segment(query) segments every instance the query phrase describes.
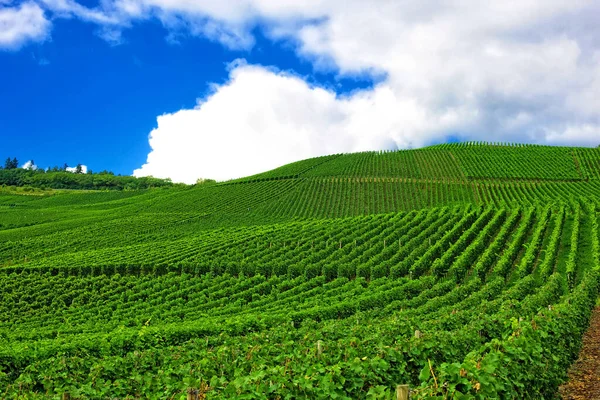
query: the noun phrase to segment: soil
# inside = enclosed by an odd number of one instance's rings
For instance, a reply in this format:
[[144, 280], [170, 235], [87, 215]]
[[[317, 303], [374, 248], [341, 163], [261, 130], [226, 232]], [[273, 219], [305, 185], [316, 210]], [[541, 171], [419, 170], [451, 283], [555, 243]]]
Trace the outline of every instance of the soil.
[[569, 380], [559, 388], [559, 392], [563, 400], [587, 400], [600, 399], [600, 305], [594, 309], [591, 317], [590, 326], [584, 336], [582, 347], [578, 359], [571, 367], [569, 371]]

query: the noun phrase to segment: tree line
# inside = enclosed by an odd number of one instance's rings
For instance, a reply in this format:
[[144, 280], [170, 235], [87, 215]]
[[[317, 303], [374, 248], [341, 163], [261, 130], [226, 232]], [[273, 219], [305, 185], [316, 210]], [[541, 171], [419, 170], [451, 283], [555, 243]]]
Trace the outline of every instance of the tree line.
[[0, 171], [0, 185], [22, 187], [26, 186], [44, 189], [73, 189], [96, 190], [131, 190], [173, 186], [171, 179], [163, 179], [151, 177], [139, 177], [115, 175], [112, 171], [103, 171], [96, 173], [90, 170], [84, 173], [82, 164], [78, 164], [72, 172], [68, 170], [69, 166], [65, 163], [62, 168], [57, 166], [46, 169], [36, 168], [32, 159], [30, 162], [31, 168], [18, 168], [18, 159], [8, 157]]

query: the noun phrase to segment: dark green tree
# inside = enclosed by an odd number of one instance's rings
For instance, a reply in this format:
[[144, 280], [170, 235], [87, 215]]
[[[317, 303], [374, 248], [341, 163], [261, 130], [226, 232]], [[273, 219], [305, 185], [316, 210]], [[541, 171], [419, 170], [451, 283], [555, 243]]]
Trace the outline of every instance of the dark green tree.
[[81, 174], [83, 173], [82, 164], [78, 163], [75, 169], [75, 173], [77, 174]]
[[5, 162], [5, 164], [4, 168], [7, 169], [14, 169], [18, 168], [18, 161], [16, 158], [10, 159], [12, 158], [8, 157]]

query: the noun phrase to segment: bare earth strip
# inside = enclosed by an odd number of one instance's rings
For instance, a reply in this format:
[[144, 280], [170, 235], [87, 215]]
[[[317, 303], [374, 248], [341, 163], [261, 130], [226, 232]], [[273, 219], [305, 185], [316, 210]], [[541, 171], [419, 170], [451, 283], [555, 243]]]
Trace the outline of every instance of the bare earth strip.
[[569, 378], [568, 382], [561, 386], [559, 391], [563, 400], [584, 400], [600, 399], [600, 305], [594, 309], [591, 317], [590, 326], [584, 336], [582, 348], [580, 352], [578, 360], [573, 364], [569, 371]]

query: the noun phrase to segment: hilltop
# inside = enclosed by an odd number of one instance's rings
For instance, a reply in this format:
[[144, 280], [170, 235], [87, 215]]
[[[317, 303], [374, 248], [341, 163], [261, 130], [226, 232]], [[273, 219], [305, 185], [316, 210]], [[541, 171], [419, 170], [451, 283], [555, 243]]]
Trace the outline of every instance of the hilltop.
[[600, 254], [598, 215], [600, 192], [600, 149], [504, 144], [465, 143], [432, 146], [423, 149], [331, 155], [296, 162], [257, 175], [225, 182], [137, 190], [34, 193], [0, 192], [0, 384], [10, 395], [22, 392], [32, 397], [115, 398], [188, 396], [195, 398], [390, 398], [399, 384], [410, 384], [415, 398], [464, 394], [466, 398], [551, 397], [577, 354], [597, 294]]

